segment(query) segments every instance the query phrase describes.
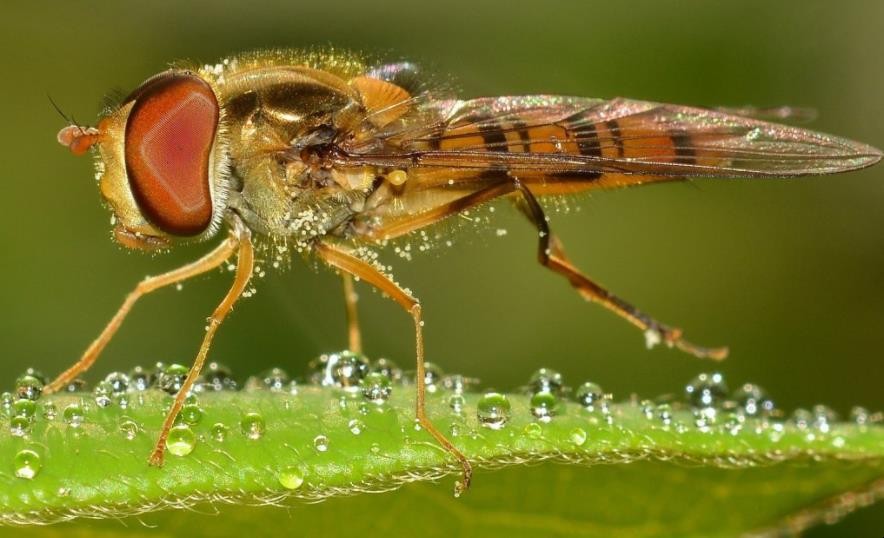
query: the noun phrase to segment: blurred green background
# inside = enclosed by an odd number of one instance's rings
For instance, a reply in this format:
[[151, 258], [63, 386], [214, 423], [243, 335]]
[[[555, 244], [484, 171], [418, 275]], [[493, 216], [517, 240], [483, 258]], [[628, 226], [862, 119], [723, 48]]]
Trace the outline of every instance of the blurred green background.
[[[796, 105], [816, 107], [820, 117], [811, 127], [884, 147], [883, 2], [736, 2], [393, 2], [200, 2], [6, 3], [0, 21], [2, 80], [0, 101], [3, 202], [0, 223], [4, 251], [1, 335], [8, 381], [30, 365], [52, 375], [76, 359], [137, 280], [197, 257], [208, 247], [200, 244], [157, 257], [123, 251], [109, 240], [109, 213], [100, 206], [89, 158], [75, 159], [55, 143], [55, 132], [65, 124], [49, 104], [47, 93], [82, 123], [93, 122], [104, 96], [117, 87], [126, 92], [176, 58], [208, 62], [248, 49], [331, 44], [422, 63], [430, 71], [450, 75], [464, 96], [551, 93], [606, 97], [620, 96], [697, 105]], [[884, 166], [846, 175], [788, 181], [701, 181], [595, 194], [578, 200], [579, 212], [552, 213], [552, 223], [574, 260], [592, 276], [663, 321], [681, 327], [696, 343], [731, 346], [731, 359], [715, 366], [667, 349], [645, 352], [642, 335], [614, 316], [582, 301], [562, 280], [535, 264], [535, 231], [504, 205], [496, 213], [497, 222], [488, 228], [465, 227], [455, 237], [455, 246], [405, 262], [389, 254], [399, 279], [424, 300], [428, 357], [446, 369], [481, 378], [486, 385], [507, 389], [522, 384], [538, 365], [559, 369], [572, 384], [591, 378], [619, 397], [677, 392], [697, 372], [719, 367], [733, 387], [749, 379], [767, 388], [785, 409], [825, 402], [844, 414], [855, 404], [884, 409], [881, 358], [884, 329]], [[217, 338], [212, 357], [233, 367], [240, 378], [275, 365], [299, 374], [314, 355], [346, 345], [340, 284], [329, 271], [317, 272], [296, 260], [294, 268], [259, 280], [257, 297], [243, 301]], [[174, 291], [163, 291], [140, 303], [91, 376], [158, 360], [190, 363], [206, 318], [230, 280], [216, 274]], [[367, 353], [411, 366], [413, 345], [409, 319], [395, 306], [363, 288], [361, 310]], [[880, 506], [850, 517], [838, 526], [815, 530], [811, 536], [881, 535], [884, 511]]]

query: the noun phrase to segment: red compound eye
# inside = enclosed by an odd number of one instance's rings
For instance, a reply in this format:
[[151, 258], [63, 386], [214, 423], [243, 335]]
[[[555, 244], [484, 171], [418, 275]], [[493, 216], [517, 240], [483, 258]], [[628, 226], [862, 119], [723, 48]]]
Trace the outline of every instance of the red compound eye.
[[184, 72], [170, 72], [149, 80], [133, 93], [134, 104], [127, 121], [125, 137], [125, 162], [130, 185], [137, 204], [148, 220], [159, 229], [172, 235], [193, 236], [205, 231], [210, 224], [212, 216], [212, 204], [209, 177], [209, 161], [219, 117], [219, 107], [213, 91], [205, 81], [193, 74]]

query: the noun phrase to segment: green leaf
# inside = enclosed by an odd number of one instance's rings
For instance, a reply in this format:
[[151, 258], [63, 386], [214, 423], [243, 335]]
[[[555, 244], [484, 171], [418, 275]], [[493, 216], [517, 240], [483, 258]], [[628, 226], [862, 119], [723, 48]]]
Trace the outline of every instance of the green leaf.
[[[217, 507], [225, 517], [209, 517], [177, 509], [141, 517], [170, 534], [247, 531], [259, 521], [262, 528], [309, 529], [324, 536], [378, 532], [403, 523], [430, 537], [465, 533], [504, 536], [541, 532], [548, 536], [601, 535], [656, 536], [730, 536], [761, 529], [800, 528], [874, 500], [884, 492], [884, 426], [852, 424], [785, 424], [719, 412], [714, 423], [698, 427], [691, 411], [674, 404], [668, 422], [661, 419], [669, 410], [629, 401], [612, 405], [608, 413], [588, 410], [573, 402], [549, 402], [555, 415], [546, 423], [535, 418], [529, 396], [510, 393], [511, 412], [505, 425], [497, 430], [483, 426], [476, 416], [481, 395], [465, 394], [460, 415], [451, 411], [451, 393], [443, 390], [429, 396], [428, 409], [435, 422], [478, 467], [473, 488], [459, 500], [452, 497], [453, 477], [437, 483], [414, 483], [456, 474], [460, 467], [414, 421], [412, 389], [397, 386], [388, 402], [378, 405], [339, 389], [304, 386], [294, 394], [263, 390], [201, 394], [186, 418], [195, 424], [179, 426], [185, 435], [175, 448], [182, 456], [168, 454], [165, 468], [156, 469], [145, 463], [171, 397], [157, 390], [129, 393], [129, 406], [96, 407], [91, 395], [69, 394], [41, 398], [26, 437], [13, 436], [7, 426], [0, 436], [0, 521], [14, 524], [55, 522], [79, 517], [116, 518], [172, 507], [196, 506], [205, 512]], [[66, 535], [128, 532], [116, 520], [98, 524], [69, 523], [55, 528]], [[390, 490], [404, 484], [403, 490], [383, 495], [356, 495], [364, 492]], [[317, 506], [295, 502], [347, 496]], [[289, 510], [248, 506], [283, 503]], [[77, 409], [87, 408], [79, 425]]]

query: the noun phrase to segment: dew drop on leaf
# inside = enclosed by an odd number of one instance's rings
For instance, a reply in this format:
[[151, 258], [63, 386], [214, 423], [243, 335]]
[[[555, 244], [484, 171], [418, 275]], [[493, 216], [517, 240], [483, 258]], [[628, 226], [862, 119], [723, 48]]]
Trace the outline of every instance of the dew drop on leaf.
[[211, 435], [214, 440], [218, 442], [224, 442], [226, 439], [229, 432], [229, 428], [225, 424], [221, 423], [215, 423], [211, 428]]
[[10, 435], [17, 437], [24, 437], [29, 432], [31, 424], [31, 419], [24, 416], [15, 416], [10, 419]]
[[240, 424], [242, 433], [249, 439], [256, 440], [260, 439], [265, 434], [266, 425], [263, 416], [258, 413], [252, 412], [246, 414], [241, 420]]
[[392, 392], [392, 385], [390, 379], [378, 372], [371, 372], [361, 382], [362, 393], [365, 398], [375, 404], [380, 405], [386, 402]]
[[76, 428], [82, 424], [84, 420], [84, 412], [82, 407], [78, 404], [73, 403], [67, 406], [62, 413], [63, 421], [71, 427]]
[[506, 396], [500, 393], [492, 392], [484, 394], [477, 403], [477, 417], [482, 426], [495, 430], [503, 428], [510, 417], [511, 409], [510, 403]]
[[166, 442], [167, 451], [176, 456], [185, 456], [191, 453], [195, 447], [196, 441], [196, 436], [190, 427], [185, 424], [179, 424], [172, 427], [169, 432]]
[[25, 399], [18, 399], [13, 403], [12, 410], [12, 416], [32, 418], [36, 412], [36, 404], [33, 400]]
[[686, 386], [685, 391], [688, 400], [694, 407], [701, 408], [715, 407], [720, 405], [727, 395], [728, 389], [721, 373], [702, 373], [697, 376]]
[[25, 399], [33, 401], [38, 399], [42, 392], [45, 383], [35, 376], [33, 375], [25, 374], [16, 380], [16, 394], [19, 399]]
[[135, 439], [140, 429], [137, 423], [130, 419], [125, 419], [120, 422], [119, 427], [120, 431], [124, 438], [131, 441]]
[[584, 428], [576, 427], [570, 431], [569, 437], [570, 441], [576, 446], [580, 446], [584, 445], [587, 439], [587, 434]]
[[534, 422], [526, 424], [523, 430], [526, 436], [532, 439], [537, 439], [541, 437], [543, 432], [541, 426]]
[[304, 475], [299, 466], [291, 465], [282, 468], [278, 474], [278, 480], [281, 486], [289, 490], [294, 490], [300, 488], [304, 481]]
[[33, 450], [27, 449], [22, 449], [14, 457], [13, 463], [14, 471], [16, 477], [30, 480], [36, 477], [42, 466], [42, 462], [39, 454]]
[[588, 411], [594, 411], [601, 408], [602, 405], [605, 400], [605, 396], [602, 387], [596, 383], [592, 382], [585, 382], [578, 388], [575, 394], [576, 401]]
[[169, 394], [174, 395], [178, 393], [185, 382], [189, 369], [183, 365], [177, 364], [171, 364], [162, 369], [157, 379], [157, 386], [162, 390]]
[[559, 403], [557, 398], [552, 392], [538, 392], [533, 394], [530, 400], [531, 414], [541, 422], [549, 422], [558, 412]]
[[554, 370], [546, 368], [540, 368], [530, 377], [528, 386], [530, 391], [533, 393], [547, 392], [555, 394], [560, 394], [563, 389], [563, 379], [561, 374]]

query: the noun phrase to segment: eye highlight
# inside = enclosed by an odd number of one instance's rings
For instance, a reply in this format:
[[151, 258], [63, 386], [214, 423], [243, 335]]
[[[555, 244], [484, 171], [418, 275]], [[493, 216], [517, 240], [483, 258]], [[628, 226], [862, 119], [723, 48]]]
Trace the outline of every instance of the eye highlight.
[[209, 163], [219, 117], [219, 107], [213, 91], [205, 81], [190, 72], [167, 72], [146, 82], [131, 95], [134, 104], [127, 121], [125, 135], [125, 163], [131, 189], [139, 208], [151, 223], [164, 232], [180, 236], [193, 236], [205, 231], [211, 223], [212, 207], [209, 172]]

